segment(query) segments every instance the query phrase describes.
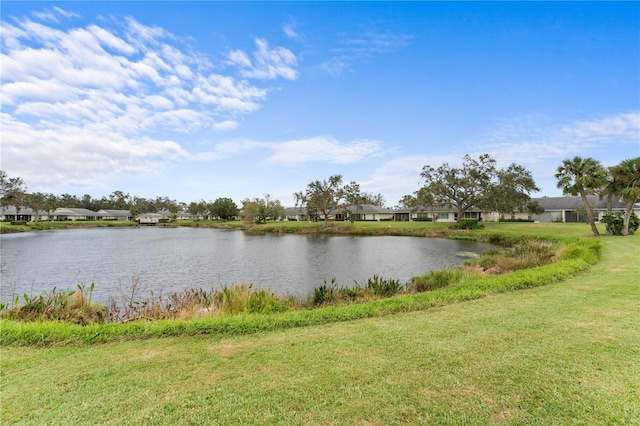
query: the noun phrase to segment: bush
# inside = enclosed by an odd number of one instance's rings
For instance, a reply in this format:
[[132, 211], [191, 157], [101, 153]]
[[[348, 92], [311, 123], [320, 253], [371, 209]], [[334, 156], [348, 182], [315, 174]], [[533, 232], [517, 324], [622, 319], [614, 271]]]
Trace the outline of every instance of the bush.
[[452, 226], [452, 228], [457, 229], [479, 229], [484, 227], [478, 223], [480, 222], [475, 218], [461, 218], [457, 224]]
[[430, 217], [417, 217], [412, 219], [415, 222], [431, 222], [433, 219]]
[[373, 278], [369, 278], [367, 284], [367, 289], [371, 291], [373, 295], [385, 297], [390, 297], [395, 295], [401, 293], [404, 287], [399, 280], [389, 279], [385, 279], [378, 276], [374, 274]]
[[[613, 235], [622, 235], [623, 230], [624, 226], [624, 213], [621, 211], [617, 211], [612, 214], [605, 214], [602, 218], [601, 222], [605, 223], [607, 226], [607, 230], [611, 231]], [[629, 226], [628, 230], [630, 235], [635, 233], [635, 232], [640, 226], [640, 220], [634, 212], [632, 212], [629, 222]]]
[[14, 297], [13, 306], [9, 307], [1, 304], [0, 317], [12, 320], [31, 322], [37, 322], [50, 320], [59, 321], [65, 321], [70, 323], [84, 325], [96, 323], [104, 323], [108, 316], [108, 311], [102, 304], [91, 303], [91, 294], [95, 286], [93, 282], [89, 288], [79, 283], [77, 290], [73, 291], [58, 291], [54, 286], [53, 291], [36, 296], [23, 295], [24, 304], [20, 305], [18, 295]]
[[464, 272], [459, 269], [445, 269], [441, 270], [431, 271], [428, 274], [414, 277], [410, 280], [409, 287], [415, 292], [421, 292], [430, 291], [445, 287], [460, 282], [464, 276]]

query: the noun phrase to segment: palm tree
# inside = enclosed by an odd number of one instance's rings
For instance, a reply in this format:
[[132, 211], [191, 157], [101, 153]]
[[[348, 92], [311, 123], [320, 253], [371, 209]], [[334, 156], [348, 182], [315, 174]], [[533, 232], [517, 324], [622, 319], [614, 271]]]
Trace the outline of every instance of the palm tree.
[[618, 182], [616, 189], [616, 194], [627, 204], [624, 218], [622, 235], [628, 235], [629, 231], [629, 223], [634, 204], [640, 199], [640, 156], [635, 158], [627, 159], [623, 161], [618, 165], [611, 168], [611, 171], [614, 181]]
[[606, 169], [602, 166], [600, 162], [592, 158], [582, 158], [577, 156], [572, 159], [565, 159], [558, 168], [555, 177], [558, 180], [557, 187], [563, 190], [563, 195], [580, 195], [594, 236], [600, 235], [596, 226], [592, 209], [588, 202], [587, 195], [596, 194], [607, 182], [608, 174]]

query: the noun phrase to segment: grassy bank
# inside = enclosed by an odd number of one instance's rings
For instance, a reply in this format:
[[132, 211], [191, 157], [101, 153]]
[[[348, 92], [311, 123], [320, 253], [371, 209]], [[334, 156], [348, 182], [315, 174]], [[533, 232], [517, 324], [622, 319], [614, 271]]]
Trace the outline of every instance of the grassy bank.
[[2, 368], [0, 424], [350, 424], [562, 424], [631, 425], [640, 422], [640, 342], [639, 236], [597, 239], [603, 246], [602, 260], [596, 265], [557, 284], [504, 293], [421, 311], [299, 328], [267, 330], [251, 335], [222, 334], [115, 342], [98, 345], [37, 348], [0, 347]]

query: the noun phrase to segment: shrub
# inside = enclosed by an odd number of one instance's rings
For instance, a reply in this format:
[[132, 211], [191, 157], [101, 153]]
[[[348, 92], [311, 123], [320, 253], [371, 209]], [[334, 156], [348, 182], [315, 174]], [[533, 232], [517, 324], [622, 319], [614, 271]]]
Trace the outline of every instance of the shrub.
[[[606, 214], [603, 216], [601, 221], [607, 225], [607, 229], [612, 231], [613, 235], [621, 235], [624, 227], [624, 213], [621, 211], [617, 211], [612, 214]], [[636, 214], [632, 212], [629, 222], [629, 229], [628, 227], [629, 234], [634, 234], [636, 230], [640, 227], [640, 220]]]
[[487, 272], [500, 274], [533, 267], [544, 265], [552, 262], [556, 253], [553, 243], [549, 241], [536, 238], [525, 238], [520, 240], [507, 250], [487, 250], [477, 259], [469, 260], [465, 262], [465, 266], [478, 266]]
[[13, 320], [31, 322], [52, 320], [84, 325], [96, 323], [104, 323], [109, 315], [107, 310], [102, 304], [91, 303], [91, 294], [95, 287], [93, 283], [88, 288], [80, 283], [75, 291], [57, 291], [55, 286], [51, 292], [46, 292], [37, 296], [23, 295], [24, 303], [20, 305], [19, 296], [15, 296], [11, 307], [3, 307], [0, 313], [1, 317]]
[[464, 272], [459, 269], [445, 269], [441, 270], [431, 271], [427, 274], [413, 277], [410, 281], [409, 286], [414, 292], [421, 292], [430, 291], [445, 287], [460, 282], [464, 276]]
[[390, 279], [386, 279], [382, 278], [377, 275], [372, 276], [374, 277], [368, 279], [366, 288], [371, 291], [373, 295], [386, 297], [390, 297], [395, 295], [401, 293], [404, 287], [399, 280]]
[[454, 229], [480, 229], [484, 227], [483, 225], [480, 225], [478, 219], [474, 218], [461, 218], [457, 224], [450, 226]]
[[415, 222], [431, 222], [433, 219], [430, 217], [417, 217], [412, 219]]

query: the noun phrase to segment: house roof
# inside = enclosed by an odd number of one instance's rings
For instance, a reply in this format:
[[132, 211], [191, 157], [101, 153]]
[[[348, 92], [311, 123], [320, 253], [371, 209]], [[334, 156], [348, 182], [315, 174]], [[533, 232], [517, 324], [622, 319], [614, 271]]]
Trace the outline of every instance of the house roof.
[[88, 209], [78, 208], [59, 208], [55, 210], [54, 214], [59, 216], [63, 215], [70, 216], [82, 216], [97, 217], [101, 217], [105, 216], [105, 213], [96, 212]]
[[[0, 208], [0, 214], [7, 215], [16, 215], [16, 207], [14, 206], [6, 206], [8, 207], [4, 207]], [[33, 209], [25, 207], [21, 207], [18, 213], [20, 215], [31, 215], [35, 214], [33, 210]], [[48, 210], [38, 210], [38, 215], [44, 215], [48, 214]]]
[[[397, 213], [432, 213], [453, 212], [457, 212], [457, 208], [450, 205], [443, 206], [423, 206], [415, 208], [406, 208], [398, 209], [393, 212]], [[467, 212], [481, 212], [482, 210], [472, 207], [468, 209], [467, 208]]]
[[131, 214], [130, 210], [113, 210], [109, 209], [109, 210], [105, 209], [101, 209], [96, 213], [104, 213], [109, 216], [123, 217], [127, 217], [131, 216]]
[[388, 208], [374, 205], [370, 204], [363, 204], [359, 206], [353, 205], [346, 207], [346, 211], [347, 210], [352, 213], [369, 214], [367, 213], [386, 214], [393, 214], [394, 212], [393, 210]]
[[166, 216], [159, 213], [143, 213], [136, 216], [139, 218], [162, 218], [166, 217]]
[[307, 215], [306, 208], [302, 207], [286, 207], [285, 210], [286, 215]]
[[[532, 198], [532, 201], [536, 202], [547, 210], [573, 210], [584, 207], [580, 196], [570, 196], [568, 197], [550, 197]], [[602, 200], [597, 196], [587, 196], [589, 203], [593, 208], [598, 210], [607, 208], [607, 200], [605, 196]], [[614, 198], [612, 204], [614, 209], [622, 209], [626, 208], [626, 203], [620, 201]]]

